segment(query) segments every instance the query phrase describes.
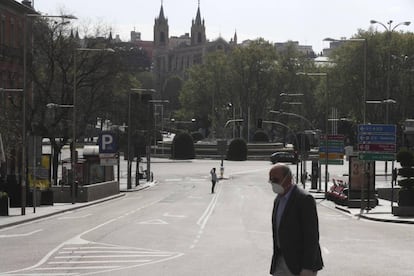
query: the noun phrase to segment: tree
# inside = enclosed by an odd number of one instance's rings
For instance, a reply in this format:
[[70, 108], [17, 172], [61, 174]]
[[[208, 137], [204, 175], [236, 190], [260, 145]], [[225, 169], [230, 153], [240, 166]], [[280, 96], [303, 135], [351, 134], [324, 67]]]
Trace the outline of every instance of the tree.
[[[58, 155], [63, 146], [72, 140], [73, 108], [56, 108], [52, 110], [45, 107], [49, 103], [69, 106], [73, 104], [74, 89], [76, 86], [77, 96], [75, 109], [76, 113], [76, 139], [82, 141], [86, 137], [92, 137], [97, 135], [95, 128], [99, 117], [102, 121], [110, 121], [115, 124], [121, 125], [127, 121], [127, 111], [124, 107], [128, 105], [128, 94], [131, 88], [151, 85], [152, 77], [139, 73], [150, 69], [150, 64], [148, 54], [137, 46], [118, 43], [110, 39], [111, 35], [102, 34], [99, 29], [91, 36], [80, 39], [79, 34], [71, 31], [71, 25], [64, 22], [58, 23], [44, 19], [36, 19], [33, 28], [33, 39], [35, 46], [33, 50], [33, 55], [29, 54], [28, 70], [29, 74], [28, 82], [33, 83], [33, 96], [29, 103], [28, 127], [31, 134], [42, 137], [49, 138], [55, 154], [53, 158], [54, 174], [53, 179], [57, 179], [57, 167]], [[108, 48], [113, 48], [117, 51], [111, 54], [106, 51], [93, 51], [79, 50], [79, 48], [101, 49]], [[76, 72], [75, 69], [75, 56], [76, 58]], [[76, 84], [74, 77], [76, 73]]]
[[225, 104], [231, 100], [230, 96], [231, 86], [231, 78], [229, 65], [225, 53], [220, 50], [208, 56], [205, 63], [201, 65], [194, 65], [189, 71], [189, 78], [184, 84], [180, 97], [180, 101], [182, 108], [178, 114], [183, 119], [196, 118], [201, 125], [206, 127], [213, 126], [214, 131], [222, 120], [220, 110]]
[[[388, 95], [395, 100], [397, 104], [389, 105], [389, 123], [396, 123], [408, 117], [413, 116], [414, 109], [410, 103], [410, 98], [414, 97], [412, 82], [412, 78], [409, 72], [413, 67], [414, 47], [414, 34], [399, 32], [385, 33], [375, 32], [371, 30], [365, 31], [361, 30], [352, 38], [362, 38], [367, 40], [367, 88], [366, 99], [381, 101], [387, 99]], [[338, 109], [341, 115], [359, 122], [363, 122], [364, 98], [363, 84], [364, 80], [364, 44], [350, 41], [333, 52], [332, 60], [336, 65], [329, 70], [330, 86], [333, 103]], [[366, 121], [373, 123], [382, 123], [386, 122], [385, 104], [366, 104]]]
[[[299, 70], [312, 69], [312, 64], [308, 57], [298, 52], [289, 46], [287, 51], [279, 54], [272, 44], [262, 39], [258, 39], [245, 46], [235, 47], [227, 54], [219, 51], [207, 56], [205, 64], [191, 67], [189, 74], [189, 79], [185, 81], [180, 98], [182, 108], [180, 112], [181, 116], [194, 116], [204, 118], [201, 120], [208, 120], [208, 125], [218, 133], [224, 133], [223, 127], [226, 121], [232, 118], [233, 110], [228, 108], [229, 104], [235, 109], [237, 118], [244, 118], [244, 138], [248, 135], [247, 131], [248, 117], [251, 122], [256, 122], [258, 118], [266, 118], [270, 109], [282, 109], [282, 102], [286, 99], [281, 99], [279, 95], [283, 92], [298, 93], [303, 87], [296, 74]], [[314, 99], [312, 91], [306, 94], [306, 102], [312, 106]], [[314, 115], [314, 111], [309, 107], [309, 115]], [[251, 133], [253, 136], [254, 130], [251, 123]]]
[[180, 107], [179, 96], [182, 89], [183, 84], [183, 80], [178, 76], [171, 76], [166, 80], [162, 93], [162, 99], [164, 100], [168, 100], [169, 102], [168, 106], [170, 111], [174, 112], [176, 110], [180, 109]]

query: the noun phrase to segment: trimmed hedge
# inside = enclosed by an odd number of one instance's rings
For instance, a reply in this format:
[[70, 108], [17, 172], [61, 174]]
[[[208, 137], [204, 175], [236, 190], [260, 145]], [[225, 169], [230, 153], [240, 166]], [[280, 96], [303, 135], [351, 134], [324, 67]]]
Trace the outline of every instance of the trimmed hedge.
[[182, 133], [176, 134], [171, 145], [171, 158], [174, 159], [194, 159], [195, 157], [195, 152], [193, 139], [191, 135], [188, 133], [184, 132]]
[[233, 140], [232, 140], [229, 146], [227, 154], [227, 160], [236, 161], [243, 161], [247, 160], [247, 145], [245, 141], [245, 140], [238, 138]]

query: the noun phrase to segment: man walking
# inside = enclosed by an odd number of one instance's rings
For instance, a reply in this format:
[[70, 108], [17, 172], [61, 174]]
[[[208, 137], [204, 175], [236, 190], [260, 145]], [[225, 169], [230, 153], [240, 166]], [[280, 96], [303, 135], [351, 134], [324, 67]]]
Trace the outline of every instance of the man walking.
[[309, 194], [293, 183], [292, 173], [289, 167], [283, 164], [277, 164], [269, 171], [269, 182], [272, 186], [272, 191], [279, 195], [275, 198], [272, 216], [273, 244], [273, 255], [271, 265], [270, 274], [276, 276], [287, 276], [291, 275], [310, 276], [316, 275], [318, 271], [322, 269], [323, 263], [319, 242], [319, 234], [318, 217], [314, 198]]

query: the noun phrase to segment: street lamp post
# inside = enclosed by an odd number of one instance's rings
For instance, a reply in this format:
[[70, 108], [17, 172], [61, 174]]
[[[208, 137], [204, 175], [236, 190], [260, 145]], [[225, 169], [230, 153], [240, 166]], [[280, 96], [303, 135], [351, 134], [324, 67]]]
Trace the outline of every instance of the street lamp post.
[[301, 115], [294, 113], [287, 112], [276, 110], [271, 110], [268, 112], [276, 114], [281, 115], [291, 116], [299, 118], [303, 120], [308, 124], [310, 125], [311, 129], [315, 129], [315, 128], [311, 122], [308, 119]]
[[[169, 100], [151, 100], [148, 102], [153, 103], [154, 103], [154, 115], [156, 112], [156, 107], [159, 106], [161, 107], [161, 135], [163, 138], [164, 122], [163, 116], [164, 118], [164, 103], [167, 104], [169, 103]], [[154, 150], [154, 154], [156, 154], [157, 142], [156, 128], [157, 124], [156, 125], [156, 120], [154, 120], [154, 132], [155, 130], [154, 139], [155, 145]], [[162, 147], [162, 153], [164, 153], [164, 144]]]
[[[390, 99], [390, 87], [391, 65], [391, 50], [392, 32], [396, 30], [399, 26], [408, 26], [412, 23], [410, 21], [406, 21], [402, 22], [399, 23], [394, 26], [392, 26], [393, 20], [389, 20], [387, 23], [388, 27], [383, 23], [376, 20], [370, 20], [371, 25], [372, 24], [378, 24], [385, 28], [386, 31], [388, 35], [388, 52], [387, 73], [387, 84], [386, 95], [386, 99]], [[386, 106], [386, 114], [385, 123], [388, 124], [389, 122], [389, 103], [391, 102], [385, 102]], [[387, 175], [388, 166], [388, 162], [386, 160], [385, 162], [385, 174]]]
[[72, 189], [71, 190], [71, 200], [73, 205], [75, 202], [75, 198], [76, 168], [75, 170], [76, 164], [76, 124], [77, 114], [76, 110], [77, 104], [77, 52], [116, 52], [110, 48], [76, 48], [73, 54], [74, 61], [73, 90], [73, 109], [72, 138], [71, 161], [72, 178], [71, 185]]
[[[394, 26], [392, 26], [393, 21], [391, 20], [390, 20], [385, 24], [389, 25], [387, 27], [384, 23], [374, 20], [370, 20], [371, 25], [372, 24], [378, 24], [385, 28], [386, 31], [388, 35], [388, 51], [387, 72], [387, 81], [386, 98], [389, 99], [390, 97], [390, 81], [391, 61], [391, 46], [392, 32], [396, 30], [396, 28], [403, 25], [408, 26], [412, 23], [409, 21], [401, 22], [399, 23]], [[389, 106], [387, 102], [386, 107], [386, 124], [390, 123], [389, 122]]]
[[[283, 123], [276, 121], [265, 120], [261, 122], [263, 123], [272, 124], [278, 125], [284, 127], [289, 131], [290, 131], [294, 138], [297, 146], [298, 144], [298, 140], [297, 136], [290, 127]], [[296, 165], [296, 182], [298, 182], [299, 172], [299, 168], [297, 163]]]
[[[280, 115], [292, 116], [300, 119], [310, 125], [311, 129], [313, 130], [315, 129], [312, 123], [307, 119], [305, 117], [295, 113], [286, 112], [282, 111], [275, 110], [271, 110], [270, 113], [272, 113]], [[301, 157], [300, 163], [301, 169], [301, 179], [302, 185], [305, 185], [303, 175], [306, 171], [306, 162], [303, 163], [303, 161]], [[302, 136], [301, 137], [301, 145], [297, 144], [297, 147], [300, 148], [300, 153], [302, 158], [303, 156], [303, 154], [305, 139], [302, 138]], [[302, 123], [302, 126], [303, 134], [300, 135], [304, 135], [305, 135], [305, 129]]]
[[[128, 93], [128, 126], [127, 147], [127, 189], [131, 189], [132, 188], [131, 177], [131, 162], [130, 158], [131, 152], [130, 153], [131, 147], [131, 134], [132, 130], [131, 123], [131, 95], [132, 91], [134, 93], [141, 94], [151, 92], [149, 93], [153, 93], [157, 92], [153, 89], [131, 88]], [[149, 153], [147, 149], [147, 181], [149, 181], [150, 177], [150, 151]]]
[[365, 104], [367, 96], [367, 39], [363, 38], [359, 38], [341, 39], [326, 38], [322, 41], [335, 42], [363, 42], [364, 46], [364, 60], [363, 79], [363, 119], [364, 125], [366, 122], [366, 104]]
[[[390, 19], [387, 23], [387, 27], [384, 23], [374, 20], [370, 20], [371, 25], [372, 24], [378, 24], [385, 28], [386, 31], [388, 35], [388, 51], [387, 72], [387, 81], [386, 98], [389, 99], [390, 97], [390, 81], [391, 61], [391, 46], [392, 32], [398, 27], [403, 25], [408, 26], [412, 23], [409, 21], [401, 22], [397, 24], [394, 26], [392, 26], [393, 21], [391, 20]], [[389, 106], [387, 102], [386, 107], [386, 124], [390, 123], [389, 122]]]
[[328, 124], [329, 118], [328, 114], [329, 106], [329, 90], [328, 92], [329, 85], [329, 81], [328, 74], [326, 73], [308, 73], [300, 72], [296, 74], [298, 75], [315, 76], [326, 77], [326, 83], [325, 81], [326, 89], [326, 96], [325, 94], [326, 100], [326, 112], [325, 116], [326, 121], [325, 128], [325, 176], [325, 196], [328, 189], [328, 159]]

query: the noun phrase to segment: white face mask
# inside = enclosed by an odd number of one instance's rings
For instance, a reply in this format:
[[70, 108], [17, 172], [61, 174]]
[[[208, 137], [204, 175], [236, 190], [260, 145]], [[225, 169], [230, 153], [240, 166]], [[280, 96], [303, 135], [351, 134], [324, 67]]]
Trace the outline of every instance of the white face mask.
[[287, 176], [285, 176], [280, 183], [276, 183], [271, 181], [270, 179], [269, 182], [272, 186], [272, 189], [274, 193], [278, 194], [282, 194], [284, 193], [284, 189], [281, 184], [282, 183], [283, 183], [286, 177]]
[[275, 183], [271, 183], [273, 192], [277, 194], [283, 194], [284, 190], [284, 188], [279, 184]]

